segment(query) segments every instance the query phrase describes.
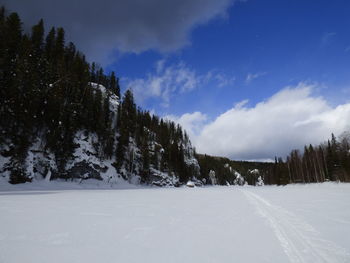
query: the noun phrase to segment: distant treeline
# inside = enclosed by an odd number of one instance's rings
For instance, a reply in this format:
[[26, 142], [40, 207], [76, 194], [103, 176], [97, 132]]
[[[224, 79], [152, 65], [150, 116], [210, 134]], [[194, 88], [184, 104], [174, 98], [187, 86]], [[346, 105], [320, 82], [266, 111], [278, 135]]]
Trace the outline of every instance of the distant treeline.
[[[251, 162], [241, 161], [233, 161], [226, 158], [198, 154], [197, 158], [199, 162], [201, 171], [201, 176], [207, 180], [210, 180], [209, 176], [210, 170], [214, 171], [217, 179], [217, 183], [223, 185], [234, 183], [236, 176], [234, 171], [240, 173], [248, 184], [255, 185], [260, 175], [266, 184], [272, 184], [283, 185], [291, 183], [307, 183], [333, 181], [350, 182], [350, 132], [344, 132], [338, 139], [332, 134], [331, 139], [324, 143], [317, 146], [305, 146], [302, 154], [299, 150], [293, 150], [285, 160], [276, 157], [274, 163]], [[258, 172], [252, 172], [257, 168]]]
[[307, 183], [314, 182], [335, 181], [350, 182], [350, 132], [345, 132], [339, 137], [339, 141], [332, 133], [331, 139], [324, 143], [318, 146], [309, 145], [304, 147], [304, 152], [302, 153], [297, 150], [293, 150], [288, 157], [287, 155], [286, 161], [283, 161], [281, 157], [275, 160], [274, 173], [279, 179], [280, 184], [295, 183]]
[[277, 183], [271, 180], [274, 163], [262, 162], [234, 161], [223, 157], [216, 157], [204, 154], [196, 154], [200, 166], [201, 176], [208, 182], [210, 182], [210, 178], [209, 175], [210, 171], [214, 171], [218, 185], [236, 184], [237, 171], [249, 185], [255, 185], [257, 181], [259, 176], [264, 179], [265, 183], [270, 184]]

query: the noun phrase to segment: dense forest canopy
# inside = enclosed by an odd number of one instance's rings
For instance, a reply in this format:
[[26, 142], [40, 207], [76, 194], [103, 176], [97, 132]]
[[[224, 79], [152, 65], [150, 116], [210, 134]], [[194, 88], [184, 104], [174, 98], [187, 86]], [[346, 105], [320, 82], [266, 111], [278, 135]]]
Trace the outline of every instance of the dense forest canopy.
[[77, 132], [81, 131], [98, 137], [93, 145], [99, 158], [112, 160], [117, 173], [127, 179], [133, 174], [139, 175], [142, 181], [147, 182], [152, 169], [176, 175], [181, 183], [197, 175], [196, 167], [185, 162], [193, 158], [193, 150], [186, 132], [173, 122], [166, 121], [141, 109], [136, 106], [131, 90], [126, 90], [121, 99], [119, 81], [114, 72], [107, 75], [101, 67], [94, 63], [88, 63], [82, 53], [78, 51], [74, 44], [65, 42], [65, 33], [63, 28], [52, 28], [45, 34], [44, 21], [40, 20], [32, 29], [30, 33], [24, 33], [21, 21], [17, 13], [7, 14], [3, 6], [0, 11], [0, 102], [1, 154], [9, 159], [3, 170], [10, 172], [10, 181], [14, 183], [27, 181], [32, 179], [26, 170], [28, 154], [34, 142], [40, 138], [39, 150], [46, 154], [52, 154], [55, 167], [44, 164], [43, 177], [50, 169], [54, 176], [50, 178], [72, 176], [67, 171], [67, 166], [77, 146], [75, 139]]

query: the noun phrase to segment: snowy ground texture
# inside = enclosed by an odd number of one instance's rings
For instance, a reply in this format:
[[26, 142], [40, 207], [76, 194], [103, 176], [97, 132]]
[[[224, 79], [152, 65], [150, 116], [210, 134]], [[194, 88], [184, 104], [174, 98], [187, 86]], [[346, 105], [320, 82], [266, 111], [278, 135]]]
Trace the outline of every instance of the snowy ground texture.
[[246, 187], [168, 188], [103, 190], [96, 189], [35, 191], [0, 191], [0, 263], [33, 262], [37, 263], [90, 262], [201, 262], [288, 262], [295, 263], [350, 262], [350, 184], [325, 183], [306, 185]]

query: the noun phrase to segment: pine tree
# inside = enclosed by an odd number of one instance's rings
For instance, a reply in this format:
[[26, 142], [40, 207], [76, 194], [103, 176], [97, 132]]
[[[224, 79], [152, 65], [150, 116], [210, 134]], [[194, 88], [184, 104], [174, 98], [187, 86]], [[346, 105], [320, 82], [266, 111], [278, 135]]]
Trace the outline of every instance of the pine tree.
[[112, 71], [110, 77], [110, 88], [113, 92], [114, 93], [118, 96], [119, 99], [120, 97], [120, 92], [119, 79], [115, 77], [115, 75], [114, 71]]
[[32, 108], [32, 112], [35, 117], [37, 126], [42, 120], [43, 108], [42, 103], [44, 100], [44, 90], [46, 90], [48, 85], [47, 80], [47, 62], [44, 56], [44, 23], [42, 19], [41, 19], [38, 24], [32, 27], [31, 40], [30, 38], [32, 47], [31, 54], [29, 54], [30, 58], [30, 72], [33, 83], [33, 86], [31, 92]]
[[46, 38], [45, 49], [45, 53], [48, 60], [52, 60], [55, 48], [56, 31], [55, 27], [52, 27], [48, 34]]
[[20, 19], [17, 13], [11, 13], [7, 18], [4, 27], [4, 41], [3, 43], [5, 51], [1, 60], [3, 61], [2, 65], [3, 79], [3, 88], [1, 89], [4, 93], [2, 98], [6, 98], [9, 94], [14, 96], [13, 92], [16, 90], [17, 86], [15, 75], [16, 77], [17, 73], [16, 68], [17, 70], [19, 56], [22, 40], [22, 28]]
[[58, 62], [59, 62], [60, 58], [61, 60], [64, 54], [65, 44], [65, 33], [63, 28], [58, 28], [57, 31], [56, 39], [55, 40], [54, 51], [53, 56], [54, 54], [54, 59]]
[[43, 51], [44, 39], [44, 24], [43, 19], [41, 19], [38, 24], [32, 27], [31, 42], [32, 42], [33, 50], [33, 55], [34, 57], [39, 59], [41, 56]]

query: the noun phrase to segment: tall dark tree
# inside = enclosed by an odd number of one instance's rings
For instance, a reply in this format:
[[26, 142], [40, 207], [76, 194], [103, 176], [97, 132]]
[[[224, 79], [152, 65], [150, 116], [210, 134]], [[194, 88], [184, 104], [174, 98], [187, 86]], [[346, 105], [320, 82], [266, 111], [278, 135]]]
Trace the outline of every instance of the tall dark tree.
[[119, 80], [120, 79], [116, 78], [114, 71], [113, 70], [110, 76], [110, 88], [120, 99], [120, 91]]
[[42, 19], [41, 19], [38, 24], [32, 27], [31, 42], [32, 42], [33, 50], [33, 56], [37, 58], [40, 58], [43, 51], [44, 43], [44, 23]]

